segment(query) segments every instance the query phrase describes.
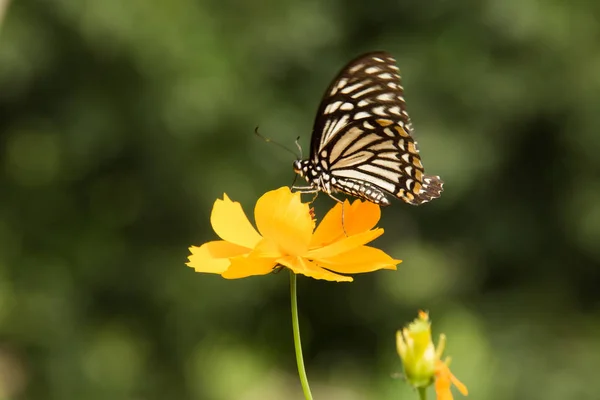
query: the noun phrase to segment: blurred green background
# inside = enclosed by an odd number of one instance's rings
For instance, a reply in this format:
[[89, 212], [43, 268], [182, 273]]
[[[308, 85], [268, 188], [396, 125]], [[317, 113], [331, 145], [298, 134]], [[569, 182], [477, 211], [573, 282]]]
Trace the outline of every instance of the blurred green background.
[[[398, 270], [356, 276], [352, 284], [335, 284], [299, 277], [299, 299], [306, 364], [315, 399], [416, 399], [416, 394], [392, 375], [402, 370], [394, 346], [394, 331], [415, 317], [418, 309], [430, 310], [435, 336], [445, 331], [455, 374], [469, 387], [472, 399], [598, 399], [600, 387], [596, 369], [600, 362], [600, 3], [591, 1], [528, 0], [392, 1], [197, 1], [41, 0], [0, 2], [0, 117], [0, 399], [168, 399], [257, 400], [302, 399], [293, 352], [287, 273], [233, 281], [197, 273], [185, 266], [189, 245], [215, 239], [208, 220], [213, 201], [225, 192], [250, 214], [257, 198], [266, 191], [292, 183], [292, 155], [255, 137], [254, 128], [291, 148], [298, 134], [306, 150], [320, 95], [345, 62], [365, 51], [387, 50], [397, 58], [426, 171], [441, 175], [446, 183], [442, 198], [419, 208], [398, 202], [384, 210], [380, 224], [387, 232], [375, 244], [403, 261]], [[320, 214], [333, 203], [321, 195], [316, 206]]]

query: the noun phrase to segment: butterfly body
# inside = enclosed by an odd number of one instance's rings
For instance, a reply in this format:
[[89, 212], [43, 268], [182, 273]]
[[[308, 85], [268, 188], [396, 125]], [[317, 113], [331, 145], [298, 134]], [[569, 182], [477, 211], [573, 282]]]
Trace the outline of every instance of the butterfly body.
[[418, 205], [441, 196], [443, 183], [439, 177], [425, 175], [417, 147], [412, 135], [412, 124], [407, 113], [399, 73], [394, 59], [386, 52], [375, 52], [360, 56], [347, 64], [329, 86], [320, 105], [314, 125], [311, 141], [311, 154], [308, 159], [294, 161], [294, 171], [308, 182], [309, 186], [295, 188], [303, 192], [324, 192], [330, 195], [340, 192], [383, 205], [391, 204], [386, 195], [396, 197], [410, 204]]

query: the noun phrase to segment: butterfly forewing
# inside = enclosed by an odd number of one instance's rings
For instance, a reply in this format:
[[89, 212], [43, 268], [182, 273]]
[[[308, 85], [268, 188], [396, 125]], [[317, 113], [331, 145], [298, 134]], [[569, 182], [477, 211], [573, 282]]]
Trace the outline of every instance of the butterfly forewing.
[[323, 182], [330, 182], [331, 188], [381, 204], [389, 204], [383, 193], [389, 193], [411, 204], [420, 204], [440, 196], [442, 189], [442, 183], [439, 177], [425, 176], [416, 143], [412, 137], [412, 124], [406, 111], [405, 102], [398, 69], [395, 60], [385, 52], [364, 54], [347, 64], [329, 86], [320, 105], [313, 129], [311, 144], [311, 157], [308, 165], [312, 178], [311, 184], [324, 191]]
[[323, 148], [330, 139], [342, 131], [345, 126], [357, 120], [373, 118], [392, 118], [408, 132], [412, 131], [410, 119], [405, 108], [405, 102], [398, 69], [395, 60], [386, 52], [377, 52], [363, 55], [348, 63], [333, 81], [326, 91], [319, 108], [313, 129], [311, 150], [315, 155], [317, 150]]

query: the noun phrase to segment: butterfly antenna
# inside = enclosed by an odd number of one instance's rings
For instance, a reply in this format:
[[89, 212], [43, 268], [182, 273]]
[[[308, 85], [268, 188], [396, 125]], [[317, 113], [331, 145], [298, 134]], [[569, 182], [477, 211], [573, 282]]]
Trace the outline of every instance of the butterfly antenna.
[[302, 148], [299, 142], [300, 136], [298, 136], [295, 142], [296, 145], [299, 151], [300, 155], [299, 159], [303, 159], [303, 153]]
[[265, 142], [272, 143], [287, 151], [297, 157], [298, 156], [296, 153], [286, 146], [269, 138], [266, 137], [259, 133], [258, 129], [260, 128], [257, 126], [254, 131], [255, 135], [256, 135], [265, 141]]

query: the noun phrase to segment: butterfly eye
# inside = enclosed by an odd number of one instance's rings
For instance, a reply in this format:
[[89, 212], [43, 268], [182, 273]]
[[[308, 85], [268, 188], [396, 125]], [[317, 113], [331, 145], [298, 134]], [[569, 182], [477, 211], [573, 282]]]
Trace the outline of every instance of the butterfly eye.
[[295, 173], [300, 174], [302, 170], [301, 160], [295, 160], [293, 163], [293, 168]]

